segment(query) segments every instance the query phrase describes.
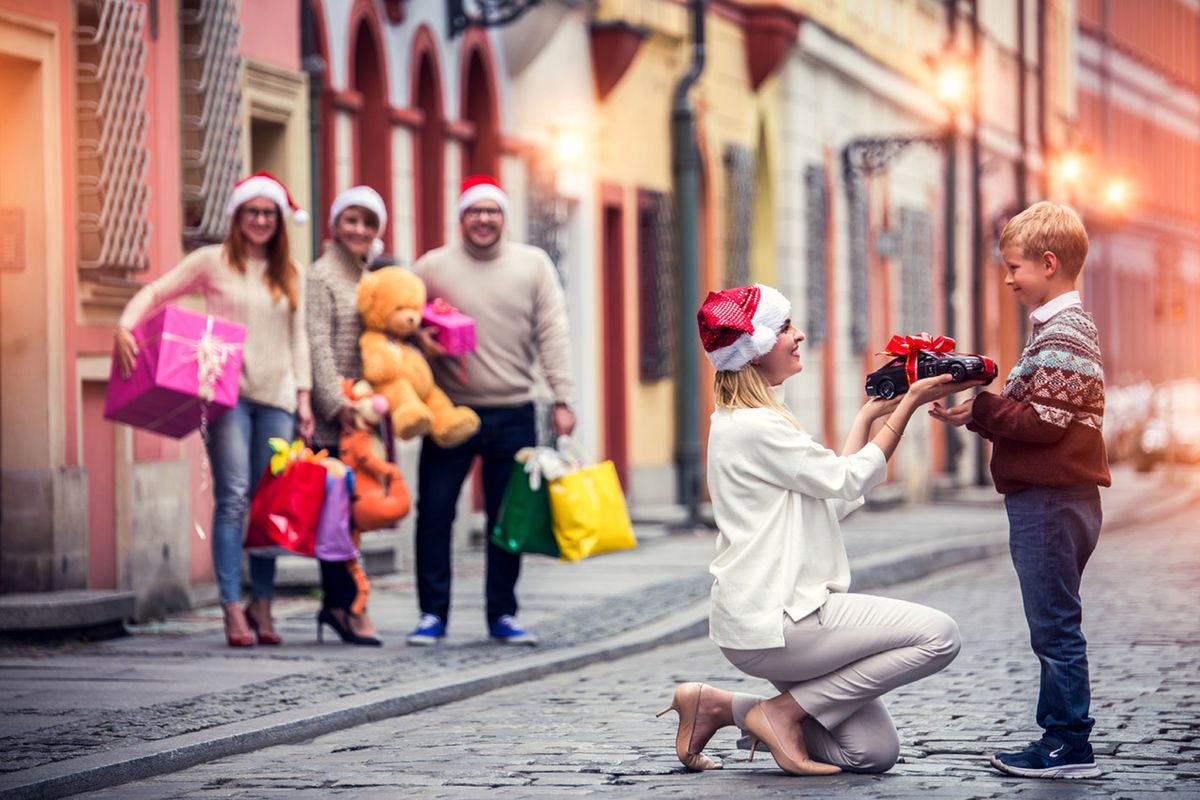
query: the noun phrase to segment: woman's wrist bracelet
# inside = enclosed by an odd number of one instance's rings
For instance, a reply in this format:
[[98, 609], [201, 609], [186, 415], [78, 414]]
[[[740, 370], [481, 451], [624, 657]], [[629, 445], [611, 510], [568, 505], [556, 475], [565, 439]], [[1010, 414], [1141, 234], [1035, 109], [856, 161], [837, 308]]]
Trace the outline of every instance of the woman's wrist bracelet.
[[895, 434], [898, 439], [903, 437], [903, 433], [895, 428], [890, 422], [890, 420], [885, 420], [884, 425]]

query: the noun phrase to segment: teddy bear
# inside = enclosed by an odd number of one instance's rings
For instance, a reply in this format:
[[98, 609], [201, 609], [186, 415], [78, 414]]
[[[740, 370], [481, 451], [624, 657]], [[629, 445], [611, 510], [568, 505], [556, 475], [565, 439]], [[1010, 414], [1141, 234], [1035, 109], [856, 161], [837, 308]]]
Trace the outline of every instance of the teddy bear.
[[359, 339], [364, 379], [387, 399], [396, 435], [405, 440], [428, 433], [439, 447], [452, 448], [468, 440], [479, 430], [480, 421], [474, 410], [454, 405], [443, 391], [435, 385], [430, 368], [422, 353], [406, 340], [421, 324], [426, 298], [426, 289], [423, 281], [411, 271], [398, 267], [386, 267], [361, 277], [357, 297], [357, 306], [365, 331]]
[[398, 467], [387, 460], [384, 442], [375, 432], [377, 425], [388, 410], [386, 398], [375, 392], [369, 382], [348, 380], [343, 381], [343, 392], [355, 410], [355, 430], [342, 435], [339, 444], [340, 460], [354, 472], [355, 488], [351, 514], [356, 531], [368, 531], [389, 527], [409, 513], [411, 503], [409, 491]]

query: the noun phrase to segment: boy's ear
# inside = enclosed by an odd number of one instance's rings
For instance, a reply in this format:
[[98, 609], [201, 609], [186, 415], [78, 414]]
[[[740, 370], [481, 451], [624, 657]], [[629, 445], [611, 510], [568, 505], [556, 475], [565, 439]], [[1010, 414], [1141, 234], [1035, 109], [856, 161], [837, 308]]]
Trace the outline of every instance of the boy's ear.
[[1046, 251], [1042, 253], [1043, 264], [1048, 278], [1052, 277], [1058, 272], [1059, 264], [1056, 254], [1051, 251]]

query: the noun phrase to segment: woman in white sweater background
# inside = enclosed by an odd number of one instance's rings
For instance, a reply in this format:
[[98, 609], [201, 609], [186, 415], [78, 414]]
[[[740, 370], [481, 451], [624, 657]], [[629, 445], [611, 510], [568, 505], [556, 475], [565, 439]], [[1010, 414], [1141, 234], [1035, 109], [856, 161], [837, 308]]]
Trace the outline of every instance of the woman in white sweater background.
[[[976, 384], [950, 384], [948, 375], [916, 381], [898, 400], [869, 400], [857, 414], [840, 455], [815, 441], [776, 396], [775, 388], [802, 369], [798, 347], [804, 336], [790, 322], [790, 303], [774, 288], [758, 285], [710, 293], [697, 317], [705, 353], [715, 368], [715, 406], [709, 436], [707, 476], [718, 533], [709, 635], [732, 664], [748, 675], [769, 680], [780, 693], [770, 699], [694, 683], [680, 684], [668, 709], [679, 713], [676, 753], [685, 767], [697, 771], [721, 767], [700, 752], [716, 730], [733, 724], [749, 734], [752, 746], [766, 745], [779, 766], [791, 774], [831, 774], [839, 771], [884, 772], [895, 763], [900, 748], [896, 730], [880, 696], [894, 688], [940, 671], [958, 654], [959, 636], [955, 622], [942, 612], [904, 601], [848, 592], [851, 577], [838, 521], [864, 503], [863, 495], [886, 478], [886, 465], [916, 407]], [[871, 425], [883, 417], [885, 421], [869, 441]]]

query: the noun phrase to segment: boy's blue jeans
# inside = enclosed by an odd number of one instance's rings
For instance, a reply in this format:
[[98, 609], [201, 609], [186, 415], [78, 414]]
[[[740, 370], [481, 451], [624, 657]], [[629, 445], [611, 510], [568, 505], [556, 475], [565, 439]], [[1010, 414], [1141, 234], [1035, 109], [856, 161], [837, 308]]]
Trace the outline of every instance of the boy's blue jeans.
[[[208, 451], [212, 467], [215, 503], [212, 530], [213, 560], [222, 603], [237, 602], [240, 596], [241, 562], [245, 525], [252, 495], [272, 455], [267, 440], [273, 436], [292, 440], [295, 425], [294, 414], [282, 409], [239, 398], [237, 405], [210, 425], [208, 435]], [[276, 566], [274, 557], [253, 556], [249, 557], [252, 598], [272, 597]]]
[[1020, 585], [1032, 648], [1041, 663], [1039, 696], [1036, 714], [1038, 725], [1046, 731], [1042, 739], [1076, 749], [1086, 744], [1095, 720], [1089, 716], [1090, 691], [1086, 641], [1081, 628], [1082, 614], [1080, 590], [1081, 574], [1098, 541], [1103, 514], [1097, 486], [1033, 487], [1004, 496], [1010, 527], [1010, 551]]

